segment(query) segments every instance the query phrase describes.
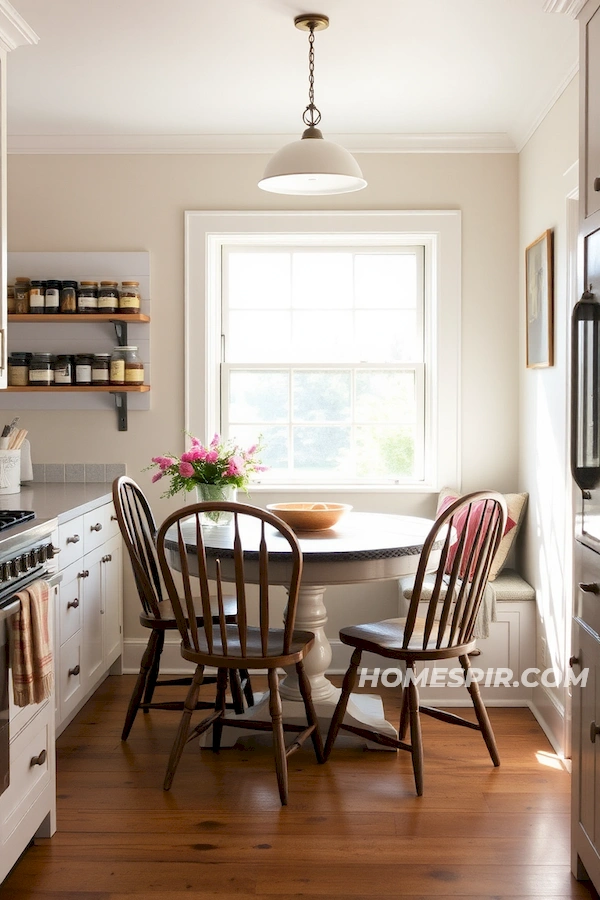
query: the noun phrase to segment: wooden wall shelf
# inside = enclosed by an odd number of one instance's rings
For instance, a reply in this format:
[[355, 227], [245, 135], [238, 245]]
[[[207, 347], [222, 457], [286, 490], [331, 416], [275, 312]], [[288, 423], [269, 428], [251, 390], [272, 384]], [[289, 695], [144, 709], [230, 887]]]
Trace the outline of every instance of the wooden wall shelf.
[[8, 321], [33, 324], [78, 322], [79, 324], [94, 322], [103, 322], [146, 323], [150, 322], [150, 316], [141, 313], [135, 314], [121, 314], [80, 313], [78, 314], [8, 314]]
[[150, 391], [150, 385], [118, 385], [71, 385], [37, 386], [33, 385], [21, 386], [10, 386], [5, 389], [8, 392], [31, 392], [35, 393], [48, 392], [62, 393], [65, 392], [99, 392], [122, 393], [142, 393]]

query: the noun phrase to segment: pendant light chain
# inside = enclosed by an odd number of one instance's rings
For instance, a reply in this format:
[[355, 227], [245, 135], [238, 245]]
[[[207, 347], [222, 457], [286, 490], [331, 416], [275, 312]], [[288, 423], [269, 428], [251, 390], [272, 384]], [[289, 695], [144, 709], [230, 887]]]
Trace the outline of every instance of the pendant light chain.
[[309, 34], [309, 103], [303, 114], [303, 121], [305, 125], [314, 127], [321, 121], [321, 114], [319, 110], [315, 105], [314, 100], [314, 26], [311, 24]]

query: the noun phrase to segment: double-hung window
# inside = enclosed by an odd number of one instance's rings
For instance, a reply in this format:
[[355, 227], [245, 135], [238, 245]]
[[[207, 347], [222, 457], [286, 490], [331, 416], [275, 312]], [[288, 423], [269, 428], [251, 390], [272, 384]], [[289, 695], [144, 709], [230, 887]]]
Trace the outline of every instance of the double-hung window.
[[[265, 485], [285, 487], [324, 485], [328, 487], [436, 489], [442, 481], [457, 482], [460, 231], [456, 213], [421, 214], [396, 213], [230, 214], [187, 213], [187, 428], [205, 437], [215, 430], [248, 446], [262, 434]], [[193, 351], [201, 335], [205, 351], [200, 360]], [[204, 398], [198, 397], [194, 385], [205, 383]]]

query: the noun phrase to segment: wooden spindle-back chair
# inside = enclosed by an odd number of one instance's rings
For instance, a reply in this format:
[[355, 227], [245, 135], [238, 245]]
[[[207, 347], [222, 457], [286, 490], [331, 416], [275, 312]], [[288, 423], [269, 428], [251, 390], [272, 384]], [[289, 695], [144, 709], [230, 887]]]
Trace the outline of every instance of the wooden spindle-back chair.
[[[457, 500], [438, 516], [423, 546], [406, 618], [389, 620], [344, 628], [340, 632], [340, 641], [355, 648], [343, 683], [342, 692], [327, 736], [325, 755], [327, 760], [340, 729], [355, 733], [381, 744], [411, 752], [417, 794], [423, 794], [423, 757], [420, 712], [450, 723], [480, 730], [494, 765], [498, 766], [500, 762], [493, 731], [476, 682], [472, 676], [469, 655], [475, 648], [473, 633], [493, 559], [504, 533], [507, 513], [504, 498], [496, 492], [484, 491], [469, 494]], [[356, 682], [359, 664], [365, 650], [406, 664], [398, 740], [343, 723], [350, 694]], [[458, 658], [464, 674], [465, 682], [475, 709], [477, 724], [453, 714], [420, 705], [417, 685], [414, 679], [414, 669], [417, 662], [433, 662], [449, 658]], [[430, 599], [423, 599], [424, 578], [433, 568], [436, 572]], [[441, 556], [437, 565], [433, 562], [441, 547]], [[404, 740], [410, 724], [410, 744]]]
[[[152, 630], [143, 655], [138, 676], [129, 704], [122, 733], [122, 741], [127, 739], [139, 708], [146, 713], [151, 709], [183, 710], [183, 700], [152, 702], [156, 686], [189, 686], [192, 681], [191, 676], [175, 678], [159, 678], [160, 665], [166, 632], [177, 630], [177, 625], [170, 601], [164, 595], [155, 546], [157, 530], [152, 510], [141, 488], [130, 478], [123, 476], [113, 481], [113, 500], [122, 537], [129, 556], [137, 590], [142, 607], [140, 623], [144, 627]], [[253, 695], [247, 671], [231, 678], [232, 706], [237, 712], [244, 712], [244, 696], [248, 705], [253, 705]], [[223, 599], [225, 614], [228, 621], [234, 622], [237, 609], [234, 596]], [[202, 701], [198, 708], [211, 708], [213, 704]], [[200, 622], [205, 612], [196, 609], [196, 617]], [[211, 678], [207, 683], [216, 682], [216, 678]]]
[[[294, 630], [302, 566], [302, 553], [294, 533], [284, 522], [270, 512], [248, 505], [223, 501], [200, 503], [175, 512], [164, 521], [157, 536], [158, 559], [182, 639], [181, 652], [183, 658], [196, 664], [196, 670], [168, 764], [164, 787], [169, 790], [186, 741], [213, 727], [213, 751], [219, 752], [223, 726], [229, 726], [272, 731], [277, 778], [281, 803], [286, 805], [288, 796], [287, 758], [310, 736], [319, 762], [323, 762], [323, 746], [303, 661], [315, 641], [313, 633]], [[224, 687], [226, 669], [268, 669], [270, 721], [242, 720], [225, 716]], [[295, 665], [307, 718], [307, 727], [283, 722], [277, 668]], [[190, 732], [191, 717], [202, 681], [205, 665], [218, 669], [217, 698], [214, 711]], [[234, 514], [229, 532], [220, 539], [224, 549], [206, 548], [201, 521], [202, 512], [228, 511]], [[277, 566], [277, 584], [284, 584], [288, 597], [283, 628], [273, 618], [270, 577], [273, 565]], [[235, 623], [228, 622], [223, 603], [223, 583], [226, 577], [233, 581], [237, 600], [237, 619]], [[193, 575], [199, 576], [202, 607], [205, 613], [202, 626], [190, 613], [193, 603], [191, 581]], [[248, 582], [258, 583], [258, 625], [249, 625]], [[209, 616], [209, 578], [217, 584], [218, 623]], [[180, 600], [173, 571], [179, 572], [183, 581], [183, 595]], [[284, 731], [296, 732], [295, 741], [285, 748]]]

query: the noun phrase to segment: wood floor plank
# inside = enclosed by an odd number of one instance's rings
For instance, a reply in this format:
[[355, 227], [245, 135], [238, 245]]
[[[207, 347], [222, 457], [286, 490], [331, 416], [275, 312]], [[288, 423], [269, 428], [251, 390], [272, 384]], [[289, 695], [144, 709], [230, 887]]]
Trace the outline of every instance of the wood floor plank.
[[[280, 807], [269, 737], [245, 738], [242, 746], [214, 754], [191, 743], [186, 748], [171, 791], [163, 792], [162, 781], [179, 715], [160, 711], [138, 716], [127, 743], [119, 741], [133, 678], [110, 677], [58, 740], [58, 833], [51, 839], [39, 840], [25, 854], [0, 888], [0, 900], [302, 900], [374, 900], [586, 900], [599, 899], [589, 884], [573, 880], [569, 865], [569, 777], [528, 709], [490, 708], [503, 765], [494, 770], [480, 735], [424, 716], [425, 795], [416, 797], [409, 754], [365, 751], [353, 739], [340, 741], [326, 766], [317, 765], [309, 743], [289, 760], [289, 807]], [[399, 717], [399, 694], [384, 688], [381, 695], [391, 721]]]

